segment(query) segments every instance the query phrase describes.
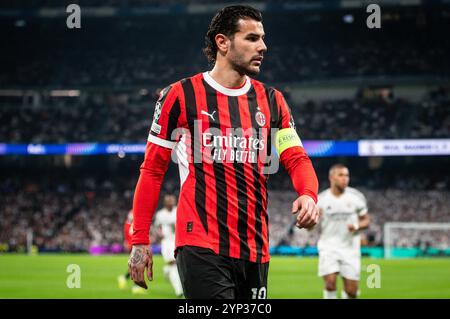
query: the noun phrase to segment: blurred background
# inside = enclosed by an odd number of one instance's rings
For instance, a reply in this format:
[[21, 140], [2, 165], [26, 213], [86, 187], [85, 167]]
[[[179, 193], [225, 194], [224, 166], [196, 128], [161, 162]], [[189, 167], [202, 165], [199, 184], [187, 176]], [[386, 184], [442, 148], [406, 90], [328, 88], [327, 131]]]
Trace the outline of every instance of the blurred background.
[[[0, 1], [0, 34], [2, 41], [0, 63], [0, 252], [74, 252], [113, 253], [123, 251], [123, 224], [130, 209], [157, 96], [160, 89], [180, 79], [210, 69], [201, 51], [209, 22], [219, 7], [240, 1], [174, 0], [88, 0], [84, 1], [36, 0]], [[268, 50], [258, 79], [282, 91], [291, 107], [298, 130], [316, 169], [322, 190], [328, 187], [328, 168], [337, 161], [349, 166], [352, 184], [366, 195], [372, 223], [363, 236], [363, 254], [383, 258], [385, 245], [396, 249], [391, 256], [450, 256], [450, 93], [450, 1], [403, 0], [399, 1], [377, 1], [381, 8], [381, 29], [368, 29], [366, 20], [370, 14], [366, 12], [367, 1], [352, 0], [326, 1], [277, 0], [263, 1], [254, 0], [246, 3], [262, 10]], [[270, 242], [273, 254], [316, 255], [317, 234], [291, 228], [290, 202], [296, 197], [286, 172], [282, 169], [269, 179]], [[179, 194], [179, 180], [177, 166], [171, 162], [161, 193]], [[66, 6], [75, 2], [81, 6], [81, 29], [68, 29]], [[426, 227], [392, 226], [387, 244], [384, 227], [391, 222], [428, 223]]]

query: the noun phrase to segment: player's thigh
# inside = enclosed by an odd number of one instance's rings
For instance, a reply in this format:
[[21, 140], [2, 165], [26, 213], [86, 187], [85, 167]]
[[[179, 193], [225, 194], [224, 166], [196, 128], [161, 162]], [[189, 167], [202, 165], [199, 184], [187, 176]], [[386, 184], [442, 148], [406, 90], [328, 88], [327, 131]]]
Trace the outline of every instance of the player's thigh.
[[240, 261], [244, 265], [242, 269], [244, 272], [242, 278], [238, 278], [237, 287], [237, 299], [267, 299], [267, 282], [269, 267], [269, 263], [254, 263], [246, 261]]
[[236, 296], [232, 265], [224, 258], [215, 254], [212, 250], [193, 246], [185, 246], [178, 249], [177, 258], [178, 270], [186, 299], [234, 299]]
[[343, 278], [353, 281], [357, 281], [356, 282], [360, 280], [361, 260], [360, 256], [356, 255], [351, 255], [347, 256], [343, 256], [340, 262], [340, 273]]
[[331, 251], [321, 251], [323, 252], [319, 252], [318, 276], [323, 277], [327, 275], [339, 273], [340, 269], [339, 260], [339, 256], [335, 253]]

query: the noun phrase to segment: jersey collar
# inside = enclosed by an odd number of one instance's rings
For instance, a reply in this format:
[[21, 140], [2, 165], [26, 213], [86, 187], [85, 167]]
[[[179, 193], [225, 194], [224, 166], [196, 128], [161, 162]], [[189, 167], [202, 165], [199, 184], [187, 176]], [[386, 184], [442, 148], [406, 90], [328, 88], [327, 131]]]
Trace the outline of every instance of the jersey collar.
[[247, 75], [245, 84], [241, 88], [237, 89], [226, 88], [217, 82], [210, 76], [208, 72], [204, 72], [203, 77], [208, 84], [216, 90], [227, 96], [238, 96], [246, 94], [249, 90], [251, 86], [251, 82], [249, 77]]

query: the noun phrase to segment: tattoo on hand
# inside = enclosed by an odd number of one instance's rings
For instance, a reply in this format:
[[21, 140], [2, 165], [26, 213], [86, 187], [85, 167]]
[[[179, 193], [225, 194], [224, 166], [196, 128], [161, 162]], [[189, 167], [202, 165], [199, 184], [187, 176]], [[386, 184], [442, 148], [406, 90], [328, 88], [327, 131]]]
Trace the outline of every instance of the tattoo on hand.
[[133, 253], [130, 260], [130, 264], [132, 265], [136, 265], [144, 263], [145, 257], [145, 256], [149, 256], [149, 251], [142, 248], [137, 248], [133, 250]]

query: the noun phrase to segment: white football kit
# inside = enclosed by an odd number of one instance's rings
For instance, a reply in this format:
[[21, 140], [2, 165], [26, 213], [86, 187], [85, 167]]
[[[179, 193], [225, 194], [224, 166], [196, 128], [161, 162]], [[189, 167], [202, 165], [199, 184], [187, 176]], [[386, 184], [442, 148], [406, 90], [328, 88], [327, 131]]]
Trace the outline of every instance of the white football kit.
[[180, 279], [176, 263], [175, 262], [174, 252], [175, 248], [175, 231], [177, 208], [173, 207], [171, 211], [169, 211], [165, 208], [161, 209], [156, 213], [155, 222], [155, 226], [161, 226], [162, 235], [163, 237], [161, 241], [161, 253], [166, 264], [163, 268], [163, 271], [166, 278], [168, 278], [174, 289], [177, 296], [181, 296], [183, 293], [182, 285]]
[[360, 216], [367, 214], [367, 202], [365, 196], [357, 190], [348, 186], [343, 193], [337, 197], [328, 189], [320, 193], [318, 197], [318, 205], [322, 212], [320, 227], [320, 236], [318, 244], [319, 256], [319, 264], [318, 275], [321, 276], [334, 273], [339, 273], [343, 277], [352, 280], [359, 280], [360, 276], [361, 261], [360, 246], [360, 236], [358, 232], [352, 234], [348, 229], [348, 224], [357, 224]]
[[161, 252], [163, 259], [167, 262], [175, 261], [174, 253], [175, 247], [175, 236], [176, 214], [176, 207], [172, 207], [172, 211], [169, 211], [165, 208], [163, 208], [156, 213], [155, 226], [161, 226], [162, 233], [163, 237], [161, 241]]

